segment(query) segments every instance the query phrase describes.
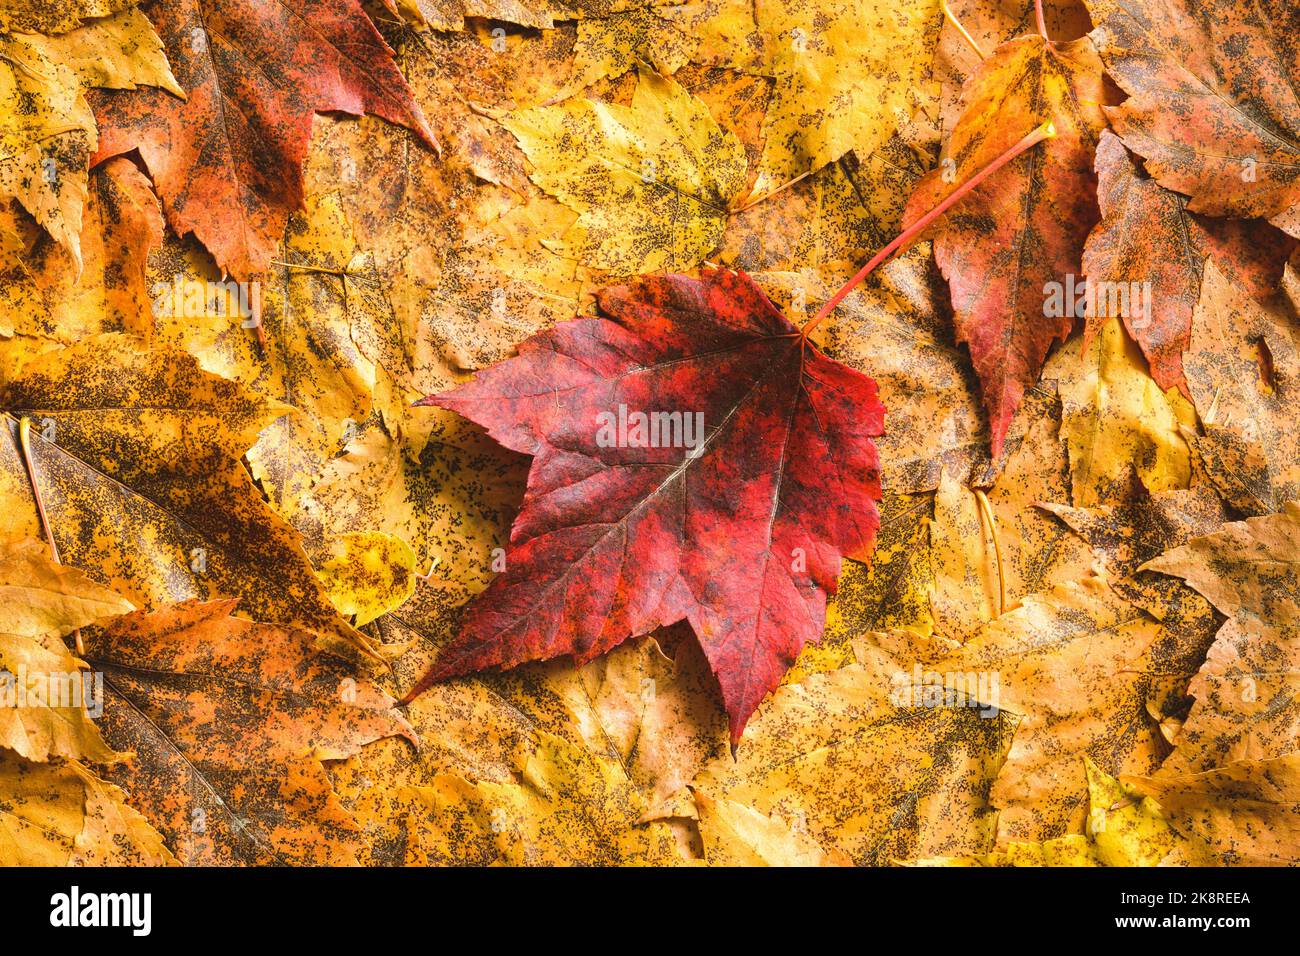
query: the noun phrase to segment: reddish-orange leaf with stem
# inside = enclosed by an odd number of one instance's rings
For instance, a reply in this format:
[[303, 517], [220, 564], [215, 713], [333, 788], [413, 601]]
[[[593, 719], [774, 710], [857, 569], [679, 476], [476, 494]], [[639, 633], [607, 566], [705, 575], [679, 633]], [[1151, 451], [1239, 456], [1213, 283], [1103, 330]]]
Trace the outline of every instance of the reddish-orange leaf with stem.
[[156, 0], [143, 6], [165, 44], [169, 62], [188, 99], [154, 88], [93, 92], [100, 133], [99, 149], [91, 164], [138, 148], [161, 196], [169, 223], [178, 234], [194, 233], [213, 255], [221, 270], [247, 280], [267, 269], [290, 213], [303, 204], [302, 170], [315, 112], [371, 113], [414, 130], [425, 144], [436, 148], [434, 138], [387, 45], [356, 0]]
[[[1069, 335], [1074, 316], [1047, 314], [1044, 289], [1049, 283], [1065, 283], [1069, 274], [1078, 273], [1084, 241], [1097, 218], [1093, 151], [1105, 123], [1102, 63], [1088, 38], [1060, 44], [1040, 33], [1007, 41], [984, 60], [963, 91], [961, 115], [944, 149], [940, 165], [918, 184], [904, 218], [912, 225], [978, 170], [987, 166], [1030, 130], [1050, 123], [1056, 134], [1045, 146], [1006, 163], [973, 189], [969, 198], [934, 230], [935, 258], [950, 286], [958, 338], [967, 344], [982, 387], [996, 457], [1026, 388], [1036, 381], [1051, 344]], [[1045, 28], [1039, 7], [1036, 12], [1041, 32]]]

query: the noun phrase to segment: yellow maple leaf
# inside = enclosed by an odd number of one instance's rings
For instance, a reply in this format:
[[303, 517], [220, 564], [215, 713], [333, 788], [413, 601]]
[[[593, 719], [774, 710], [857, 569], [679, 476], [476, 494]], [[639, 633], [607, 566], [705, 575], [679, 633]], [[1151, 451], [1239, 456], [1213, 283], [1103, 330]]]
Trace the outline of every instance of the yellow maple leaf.
[[938, 0], [756, 0], [755, 19], [767, 45], [768, 69], [777, 81], [765, 126], [765, 147], [753, 195], [759, 197], [854, 150], [865, 157], [881, 146], [911, 115], [917, 103], [931, 101], [926, 82], [942, 21]]
[[673, 81], [646, 68], [639, 71], [639, 80], [629, 106], [584, 99], [510, 114], [502, 122], [516, 137], [533, 166], [532, 180], [581, 215], [562, 236], [546, 244], [560, 254], [622, 276], [664, 269], [684, 269], [700, 261], [719, 242], [730, 208], [744, 187], [747, 159], [736, 135], [719, 127], [703, 103]]
[[1195, 427], [1195, 410], [1174, 388], [1165, 394], [1147, 373], [1144, 357], [1118, 320], [1112, 319], [1105, 324], [1085, 351], [1075, 340], [1054, 357], [1044, 375], [1057, 377], [1063, 404], [1062, 436], [1068, 446], [1071, 468], [1072, 499], [1076, 506], [1089, 507], [1114, 501], [1128, 489], [1130, 468], [1134, 466], [1145, 487], [1154, 492], [1188, 487], [1191, 474], [1190, 453], [1179, 426]]

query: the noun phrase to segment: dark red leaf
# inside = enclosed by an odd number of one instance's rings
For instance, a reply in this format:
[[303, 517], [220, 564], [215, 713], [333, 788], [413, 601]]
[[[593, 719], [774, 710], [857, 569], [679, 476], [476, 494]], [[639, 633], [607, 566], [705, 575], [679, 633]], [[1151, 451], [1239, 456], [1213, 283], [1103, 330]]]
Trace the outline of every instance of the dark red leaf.
[[[567, 321], [522, 343], [517, 356], [481, 373], [470, 385], [422, 401], [454, 410], [483, 425], [507, 448], [534, 456], [523, 506], [514, 524], [506, 569], [468, 609], [459, 638], [446, 648], [419, 688], [453, 675], [564, 655], [587, 661], [627, 639], [683, 619], [689, 620], [719, 681], [735, 741], [764, 695], [775, 688], [806, 642], [821, 638], [827, 595], [834, 592], [843, 556], [868, 552], [878, 526], [879, 458], [872, 438], [882, 433], [884, 413], [873, 380], [826, 357], [805, 338], [744, 273], [721, 271], [648, 278], [598, 294], [602, 317]], [[686, 415], [703, 415], [703, 440], [687, 447], [634, 447], [636, 413], [681, 413], [680, 445], [690, 444]], [[624, 447], [606, 447], [621, 410], [630, 427]]]

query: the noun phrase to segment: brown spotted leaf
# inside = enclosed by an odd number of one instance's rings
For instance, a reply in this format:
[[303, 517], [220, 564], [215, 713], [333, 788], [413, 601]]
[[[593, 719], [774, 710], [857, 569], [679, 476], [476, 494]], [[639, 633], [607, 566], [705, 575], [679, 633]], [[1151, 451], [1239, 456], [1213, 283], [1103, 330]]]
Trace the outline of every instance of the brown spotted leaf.
[[1279, 511], [1285, 501], [1300, 498], [1300, 431], [1294, 427], [1295, 398], [1300, 392], [1300, 275], [1289, 269], [1280, 293], [1261, 303], [1212, 264], [1207, 270], [1195, 316], [1192, 338], [1184, 363], [1191, 393], [1203, 425], [1203, 434], [1188, 436], [1210, 481], [1227, 502], [1244, 514], [1261, 515]]
[[1157, 801], [1173, 832], [1183, 838], [1185, 845], [1176, 847], [1163, 862], [1176, 865], [1261, 866], [1295, 865], [1300, 859], [1300, 753], [1274, 759], [1233, 763], [1210, 771], [1149, 777], [1124, 776], [1123, 782]]
[[1187, 692], [1197, 699], [1177, 736], [1175, 749], [1160, 769], [1159, 776], [1204, 771], [1241, 761], [1257, 761], [1282, 756], [1300, 749], [1300, 626], [1266, 622], [1244, 610], [1224, 623]]
[[[480, 783], [516, 784], [533, 758], [544, 757], [548, 738], [562, 739], [565, 752], [586, 767], [602, 766], [599, 776], [625, 795], [640, 819], [668, 818], [678, 812], [683, 787], [707, 759], [727, 753], [726, 717], [718, 708], [715, 682], [688, 629], [683, 626], [623, 644], [609, 654], [580, 668], [565, 659], [528, 665], [505, 672], [483, 672], [466, 679], [436, 685], [406, 708], [406, 714], [422, 742], [417, 754], [399, 737], [374, 742], [354, 757], [331, 768], [342, 800], [374, 841], [367, 862], [389, 865], [407, 862], [417, 840], [409, 820], [411, 788], [429, 787], [435, 778], [452, 777]], [[453, 636], [458, 609], [447, 607], [439, 589], [421, 584], [410, 601], [374, 624], [385, 645], [408, 649], [394, 664], [393, 674], [376, 675], [377, 686], [399, 692], [417, 680]], [[479, 852], [477, 843], [468, 840], [460, 850], [445, 844], [438, 852], [465, 862]]]
[[207, 369], [242, 384], [253, 393], [282, 401], [285, 413], [259, 435], [247, 454], [251, 472], [280, 515], [292, 522], [304, 495], [373, 411], [403, 410], [417, 395], [401, 393], [389, 380], [404, 373], [409, 347], [395, 321], [370, 257], [357, 248], [337, 192], [307, 197], [303, 210], [290, 217], [276, 263], [256, 288], [265, 347], [245, 330], [246, 318], [255, 307], [252, 298], [231, 292], [210, 260], [197, 249], [169, 243], [158, 258], [168, 264], [168, 273], [153, 269], [158, 341], [187, 350]]
[[1210, 488], [1201, 485], [1191, 489], [1152, 493], [1134, 473], [1130, 471], [1126, 488], [1117, 504], [1090, 508], [1043, 503], [1038, 506], [1057, 516], [1099, 553], [1112, 577], [1111, 584], [1120, 596], [1160, 617], [1177, 598], [1175, 588], [1183, 587], [1163, 575], [1138, 570], [1143, 564], [1171, 547], [1181, 546], [1194, 537], [1214, 531], [1227, 517], [1222, 501]]
[[73, 277], [83, 268], [79, 243], [83, 208], [87, 195], [87, 165], [96, 143], [96, 122], [85, 94], [93, 86], [132, 91], [153, 83], [151, 90], [165, 96], [179, 92], [158, 38], [145, 16], [132, 9], [56, 36], [0, 33], [0, 200], [15, 199], [70, 254]]
[[912, 675], [943, 654], [946, 644], [902, 631], [864, 636], [856, 649], [860, 662], [780, 688], [759, 710], [736, 757], [725, 755], [709, 763], [693, 782], [693, 789], [711, 801], [731, 800], [812, 839], [828, 852], [840, 852], [859, 865], [887, 865], [894, 860], [920, 856], [984, 853], [991, 847], [997, 820], [988, 796], [1016, 731], [1017, 718], [960, 694], [946, 706], [941, 692], [938, 706], [924, 696], [911, 694]]
[[0, 528], [33, 537], [43, 534], [19, 443], [17, 416], [31, 418], [31, 461], [54, 538], [64, 559], [142, 607], [191, 598], [240, 594], [243, 613], [313, 632], [326, 647], [372, 655], [367, 640], [337, 615], [311, 569], [297, 535], [273, 512], [253, 486], [238, 458], [284, 407], [249, 394], [242, 386], [202, 370], [188, 354], [169, 350], [145, 350], [124, 335], [106, 335], [42, 356], [0, 391], [0, 405], [10, 413], [0, 441], [0, 499], [6, 502]]
[[501, 123], [514, 134], [532, 167], [530, 175], [535, 184], [580, 215], [564, 233], [544, 243], [557, 254], [623, 276], [669, 269], [687, 269], [702, 260], [718, 243], [730, 210], [745, 186], [746, 158], [737, 136], [717, 124], [703, 103], [670, 78], [661, 77], [647, 67], [638, 71], [637, 85], [630, 106], [580, 98], [509, 114]]
[[465, 30], [467, 16], [488, 18], [536, 28], [548, 28], [554, 25], [552, 14], [555, 5], [543, 0], [528, 1], [524, 0], [381, 0], [384, 6], [414, 26], [441, 31]]
[[83, 20], [110, 15], [133, 5], [136, 0], [6, 0], [0, 8], [0, 32], [36, 32], [53, 34], [66, 32], [79, 26]]
[[985, 674], [989, 697], [979, 701], [1024, 717], [990, 797], [999, 811], [998, 838], [1039, 841], [1082, 830], [1087, 808], [1088, 790], [1083, 757], [1087, 756], [1106, 772], [1149, 772], [1156, 767], [1160, 753], [1159, 737], [1145, 707], [1150, 683], [1139, 660], [1158, 635], [1159, 625], [1146, 614], [1122, 600], [1099, 578], [1084, 578], [1026, 598], [1022, 605], [981, 628], [959, 649], [932, 667], [951, 680], [969, 674]]
[[84, 268], [78, 273], [69, 253], [49, 236], [39, 236], [31, 248], [5, 269], [0, 284], [0, 311], [12, 325], [15, 335], [0, 344], [0, 377], [7, 377], [39, 354], [103, 332], [130, 332], [147, 341], [152, 333], [154, 320], [146, 276], [146, 257], [161, 240], [164, 227], [160, 207], [147, 177], [130, 161], [118, 157], [92, 170], [80, 241]]
[[398, 789], [393, 798], [405, 811], [410, 839], [405, 862], [418, 865], [604, 866], [623, 865], [672, 866], [688, 862], [671, 827], [665, 822], [638, 823], [645, 807], [644, 797], [627, 781], [618, 764], [544, 732], [534, 753], [530, 754], [517, 783], [476, 782], [449, 775], [434, 776], [425, 785]]
[[111, 762], [119, 757], [106, 746], [92, 720], [90, 709], [96, 706], [96, 680], [64, 645], [63, 640], [78, 628], [98, 623], [134, 609], [132, 604], [90, 580], [84, 573], [52, 562], [46, 545], [30, 539], [0, 544], [0, 748], [6, 748], [29, 760], [43, 762], [55, 757], [77, 758], [97, 762]]
[[[830, 356], [873, 377], [889, 415], [886, 432], [877, 442], [881, 450], [884, 485], [893, 491], [909, 494], [937, 489], [942, 471], [962, 481], [985, 472], [989, 466], [987, 425], [979, 407], [978, 388], [964, 350], [955, 342], [945, 301], [946, 289], [925, 244], [885, 264], [856, 289], [814, 331], [812, 337]], [[836, 288], [814, 269], [797, 272], [760, 274], [754, 277], [774, 301], [787, 306], [796, 319], [809, 318]], [[813, 226], [831, 225], [820, 219]]]
[[1290, 0], [1267, 0], [1245, 5], [1228, 0], [1134, 0], [1118, 3], [1092, 2], [1098, 25], [1093, 35], [1112, 76], [1131, 98], [1109, 112], [1112, 125], [1128, 147], [1145, 159], [1147, 169], [1162, 186], [1190, 196], [1189, 209], [1215, 216], [1272, 218], [1286, 213], [1300, 202], [1300, 60], [1294, 42], [1300, 31], [1300, 8]]
[[1240, 283], [1265, 296], [1277, 286], [1295, 242], [1265, 221], [1214, 220], [1189, 211], [1186, 197], [1165, 188], [1145, 173], [1112, 131], [1102, 133], [1096, 156], [1102, 219], [1086, 241], [1082, 271], [1089, 279], [1093, 296], [1087, 317], [1086, 334], [1090, 338], [1108, 318], [1121, 318], [1150, 363], [1150, 374], [1163, 389], [1178, 387], [1191, 397], [1183, 372], [1182, 355], [1190, 347], [1193, 313], [1200, 298], [1205, 260], [1210, 255]]
[[1038, 502], [1070, 501], [1071, 477], [1066, 443], [1059, 438], [1064, 410], [1051, 381], [1044, 381], [1029, 391], [1008, 435], [1006, 457], [995, 477], [973, 476], [970, 483], [978, 488], [991, 481], [987, 493], [994, 524], [1000, 554], [994, 550], [1005, 589], [1004, 610], [1012, 608], [1026, 595], [1050, 590], [1056, 582], [1076, 580], [1089, 574], [1094, 558], [1090, 549], [1057, 520], [1033, 506]]
[[95, 776], [89, 769], [74, 761], [35, 763], [0, 748], [0, 866], [172, 866], [178, 863], [149, 822], [127, 803], [122, 789]]
[[342, 807], [321, 761], [348, 758], [369, 742], [392, 735], [414, 736], [405, 720], [392, 709], [393, 699], [354, 677], [348, 667], [315, 651], [308, 635], [231, 617], [235, 600], [185, 603], [128, 616], [86, 640], [86, 659], [105, 676], [105, 700], [101, 728], [110, 744], [135, 753], [133, 761], [114, 770], [111, 777], [164, 836], [178, 859], [187, 864], [267, 864], [346, 865], [355, 862], [365, 843], [358, 825]]
[[[935, 73], [942, 86], [941, 110], [944, 129], [951, 129], [960, 115], [960, 97], [963, 86], [972, 73], [976, 72], [986, 56], [1004, 43], [1037, 31], [1035, 0], [949, 0], [947, 5], [953, 15], [953, 21], [945, 17], [935, 58]], [[1056, 41], [1077, 40], [1088, 32], [1092, 24], [1082, 0], [1040, 0], [1048, 35]], [[978, 54], [958, 28], [959, 23], [979, 48]]]
[[1202, 594], [1221, 612], [1230, 617], [1245, 612], [1276, 627], [1300, 625], [1300, 503], [1288, 502], [1280, 513], [1225, 524], [1213, 533], [1199, 537], [1146, 563], [1142, 568], [1183, 578], [1192, 587]]
[[768, 39], [763, 72], [775, 77], [773, 96], [764, 127], [764, 149], [754, 195], [763, 197], [855, 149], [865, 157], [880, 148], [926, 97], [923, 92], [942, 20], [937, 0], [757, 0], [753, 13], [760, 34]]
[[768, 816], [737, 802], [724, 799], [715, 800], [702, 791], [696, 791], [693, 796], [705, 859], [711, 866], [744, 867], [763, 866], [850, 866], [853, 861], [842, 851], [825, 849], [802, 829], [791, 827], [777, 817]]

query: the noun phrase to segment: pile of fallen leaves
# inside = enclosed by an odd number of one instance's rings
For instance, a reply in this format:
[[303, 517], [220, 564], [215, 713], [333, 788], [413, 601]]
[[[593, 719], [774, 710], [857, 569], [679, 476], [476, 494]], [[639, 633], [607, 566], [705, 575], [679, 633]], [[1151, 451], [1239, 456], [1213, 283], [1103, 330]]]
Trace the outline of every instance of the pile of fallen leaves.
[[1300, 379], [1300, 5], [1283, 0], [718, 0], [0, 0], [0, 864], [1275, 864], [1300, 862], [1300, 434], [1287, 408]]

